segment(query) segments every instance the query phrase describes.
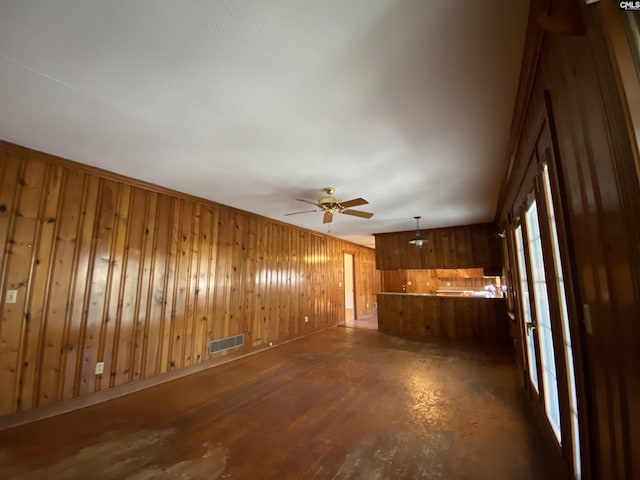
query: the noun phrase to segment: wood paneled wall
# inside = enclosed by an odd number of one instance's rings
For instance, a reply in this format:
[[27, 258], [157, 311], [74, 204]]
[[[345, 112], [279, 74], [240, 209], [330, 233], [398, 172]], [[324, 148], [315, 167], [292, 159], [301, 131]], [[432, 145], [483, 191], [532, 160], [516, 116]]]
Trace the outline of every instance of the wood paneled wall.
[[[236, 334], [245, 334], [245, 349], [293, 338], [344, 320], [343, 251], [355, 254], [357, 310], [360, 314], [372, 312], [380, 284], [373, 250], [200, 199], [172, 192], [0, 141], [0, 309], [0, 416], [49, 404], [208, 361], [208, 341]], [[6, 291], [17, 290], [17, 303], [5, 303]], [[105, 362], [103, 375], [93, 374], [98, 361]]]
[[[380, 272], [376, 269], [375, 258], [375, 252], [371, 249], [365, 249], [360, 248], [350, 251], [346, 249], [346, 253], [353, 253], [356, 264], [354, 273], [355, 299], [355, 313], [357, 318], [375, 312], [376, 294], [381, 291], [381, 277]], [[344, 277], [344, 266], [340, 265], [341, 271]]]
[[[498, 216], [504, 226], [521, 199], [530, 169], [532, 150], [539, 144], [550, 148], [552, 165], [557, 172], [553, 179], [561, 198], [561, 208], [557, 211], [562, 252], [567, 263], [565, 272], [570, 289], [568, 293], [571, 334], [574, 346], [582, 436], [583, 478], [640, 478], [640, 356], [640, 181], [638, 173], [638, 145], [632, 119], [640, 118], [640, 103], [627, 103], [628, 99], [638, 98], [638, 80], [623, 25], [624, 16], [616, 2], [606, 0], [590, 5], [568, 7], [571, 2], [541, 0], [532, 2], [533, 33], [529, 34], [528, 61], [524, 63], [518, 105], [516, 109]], [[542, 12], [548, 15], [547, 27], [556, 26], [545, 32], [535, 22]]]
[[441, 268], [445, 269], [466, 268], [485, 268], [492, 275], [501, 275], [501, 267], [500, 243], [497, 235], [497, 227], [493, 224], [478, 224], [472, 225], [435, 229], [429, 229], [421, 230], [421, 234], [429, 240], [420, 250], [408, 242], [415, 234], [415, 230], [411, 231], [376, 234], [376, 260], [377, 268], [382, 270], [397, 269], [426, 269]]
[[436, 338], [467, 341], [489, 345], [505, 347], [509, 345], [509, 328], [504, 299], [494, 299], [436, 296], [432, 295], [390, 294], [380, 293], [378, 297], [378, 323], [380, 331], [391, 334], [425, 339]]

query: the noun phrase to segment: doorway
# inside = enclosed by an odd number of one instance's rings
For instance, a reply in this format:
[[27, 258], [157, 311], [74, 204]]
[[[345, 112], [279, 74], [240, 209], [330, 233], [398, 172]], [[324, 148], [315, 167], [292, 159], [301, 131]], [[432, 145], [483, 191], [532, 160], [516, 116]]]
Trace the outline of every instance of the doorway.
[[356, 318], [355, 300], [354, 277], [354, 255], [349, 253], [344, 253], [344, 286], [345, 324], [353, 323]]

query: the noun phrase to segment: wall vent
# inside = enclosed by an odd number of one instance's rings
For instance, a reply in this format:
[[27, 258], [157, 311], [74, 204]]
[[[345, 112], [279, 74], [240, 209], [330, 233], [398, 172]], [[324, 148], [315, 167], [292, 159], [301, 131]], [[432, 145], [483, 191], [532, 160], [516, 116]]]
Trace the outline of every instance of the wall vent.
[[212, 354], [221, 351], [241, 346], [244, 344], [244, 334], [240, 334], [238, 335], [232, 336], [224, 338], [211, 341], [209, 345], [209, 354]]

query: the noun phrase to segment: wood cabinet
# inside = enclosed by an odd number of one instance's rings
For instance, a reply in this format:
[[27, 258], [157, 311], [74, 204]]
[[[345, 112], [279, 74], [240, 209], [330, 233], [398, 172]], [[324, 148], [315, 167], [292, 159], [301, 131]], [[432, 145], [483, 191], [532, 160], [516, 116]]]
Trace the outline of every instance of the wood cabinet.
[[445, 228], [421, 230], [421, 234], [429, 241], [420, 249], [409, 243], [410, 238], [415, 234], [415, 230], [389, 233], [375, 234], [376, 248], [376, 265], [379, 270], [441, 268], [445, 269], [466, 268], [484, 268], [487, 275], [501, 275], [501, 263], [500, 244], [496, 224], [488, 223]]

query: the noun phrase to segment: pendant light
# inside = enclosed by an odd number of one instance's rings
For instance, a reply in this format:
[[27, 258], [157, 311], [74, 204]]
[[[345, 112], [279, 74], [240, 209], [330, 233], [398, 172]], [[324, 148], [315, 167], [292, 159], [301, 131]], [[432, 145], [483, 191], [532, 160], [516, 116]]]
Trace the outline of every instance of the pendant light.
[[412, 237], [409, 243], [415, 245], [417, 249], [421, 249], [424, 243], [425, 243], [429, 240], [420, 234], [419, 222], [420, 216], [415, 216], [417, 217], [414, 217], [416, 221], [416, 229], [417, 227], [416, 235]]

